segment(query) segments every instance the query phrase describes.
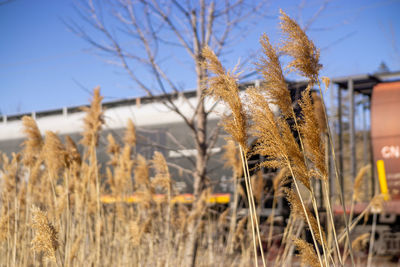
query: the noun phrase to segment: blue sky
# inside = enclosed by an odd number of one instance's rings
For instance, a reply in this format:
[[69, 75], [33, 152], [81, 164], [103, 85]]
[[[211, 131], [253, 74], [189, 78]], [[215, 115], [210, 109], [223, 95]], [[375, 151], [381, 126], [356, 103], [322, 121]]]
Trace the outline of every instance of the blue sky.
[[[0, 7], [0, 113], [9, 115], [24, 112], [38, 111], [85, 104], [91, 96], [84, 88], [91, 89], [100, 84], [105, 100], [136, 96], [142, 94], [121, 68], [106, 63], [102, 57], [96, 53], [90, 45], [69, 31], [62, 20], [82, 22], [78, 17], [73, 7], [73, 0], [15, 0]], [[383, 60], [392, 71], [400, 70], [400, 0], [364, 1], [346, 1], [338, 0], [329, 2], [326, 8], [312, 25], [309, 34], [321, 51], [321, 61], [324, 66], [323, 75], [333, 77], [374, 72]], [[266, 11], [268, 16], [252, 27], [245, 39], [232, 45], [223, 60], [228, 68], [233, 67], [239, 58], [245, 58], [248, 54], [259, 49], [258, 40], [262, 33], [267, 33], [273, 42], [279, 41], [278, 28], [278, 19], [279, 8], [301, 21], [307, 21], [320, 8], [321, 2], [313, 0], [305, 1], [275, 1], [270, 2]], [[185, 68], [187, 61], [171, 61], [182, 56], [178, 53], [171, 56], [172, 60], [165, 63], [169, 72], [183, 88], [193, 88], [194, 84], [191, 68]], [[305, 4], [301, 13], [298, 7], [300, 2]]]

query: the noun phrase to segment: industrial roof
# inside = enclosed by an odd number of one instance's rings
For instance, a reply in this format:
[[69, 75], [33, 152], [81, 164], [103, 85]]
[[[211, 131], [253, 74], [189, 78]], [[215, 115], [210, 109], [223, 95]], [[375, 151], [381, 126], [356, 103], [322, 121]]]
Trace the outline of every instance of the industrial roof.
[[[341, 89], [348, 89], [348, 81], [353, 81], [354, 91], [366, 95], [371, 96], [373, 87], [378, 83], [396, 80], [400, 80], [400, 71], [390, 72], [370, 74], [353, 75], [335, 78], [331, 78], [331, 82], [338, 85]], [[129, 98], [105, 102], [102, 104], [104, 108], [109, 108], [119, 106], [129, 106], [154, 102], [159, 102], [168, 98], [177, 99], [181, 94], [187, 98], [195, 97], [196, 92], [193, 90], [179, 93], [174, 93], [167, 95], [148, 96], [135, 98]], [[68, 114], [80, 112], [82, 106], [74, 106], [72, 107], [66, 107], [57, 109], [33, 112], [36, 118], [60, 114]], [[7, 116], [0, 116], [0, 121], [6, 121], [19, 120], [26, 115], [32, 115], [32, 113], [24, 113], [20, 114], [16, 114]], [[304, 89], [307, 85], [307, 81], [288, 81], [289, 88], [294, 89]], [[259, 79], [254, 81], [248, 82], [241, 84], [240, 88], [243, 89], [249, 86], [256, 86], [260, 83]]]
[[347, 76], [335, 78], [332, 79], [331, 82], [337, 84], [340, 88], [344, 89], [348, 89], [348, 82], [353, 80], [353, 85], [354, 91], [366, 95], [371, 96], [373, 87], [379, 83], [391, 81], [396, 80], [400, 80], [400, 70], [395, 72], [387, 72], [383, 73], [367, 74]]

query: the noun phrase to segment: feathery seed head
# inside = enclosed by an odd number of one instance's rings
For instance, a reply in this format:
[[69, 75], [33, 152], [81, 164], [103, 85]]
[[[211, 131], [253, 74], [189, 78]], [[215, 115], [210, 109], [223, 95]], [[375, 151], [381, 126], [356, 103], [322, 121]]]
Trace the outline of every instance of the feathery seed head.
[[294, 236], [293, 241], [295, 245], [300, 254], [299, 256], [301, 259], [302, 266], [320, 267], [319, 261], [314, 249], [314, 247], [309, 243], [301, 239], [295, 238]]
[[257, 142], [253, 149], [252, 153], [258, 154], [269, 157], [265, 164], [270, 164], [266, 167], [278, 168], [285, 165], [284, 160], [286, 154], [286, 150], [279, 130], [275, 116], [270, 107], [268, 101], [263, 94], [253, 87], [246, 90], [246, 92], [249, 97], [249, 107], [253, 123], [250, 128], [254, 136], [257, 137]]
[[66, 163], [67, 153], [61, 141], [55, 133], [50, 131], [46, 131], [44, 144], [43, 148], [43, 152], [44, 161], [47, 167], [52, 175], [56, 175], [61, 168], [65, 167]]
[[312, 213], [310, 212], [308, 208], [303, 206], [301, 202], [300, 198], [296, 192], [291, 189], [286, 189], [285, 191], [287, 195], [287, 200], [289, 201], [293, 215], [297, 216], [303, 219], [307, 224], [310, 227], [308, 224], [307, 219], [310, 221], [311, 227], [310, 231], [312, 231], [315, 237], [319, 244], [327, 243], [326, 242], [325, 232], [321, 228], [322, 237], [322, 239], [319, 230], [318, 223], [316, 219]]
[[135, 126], [132, 120], [130, 119], [129, 118], [127, 125], [126, 131], [125, 132], [124, 139], [125, 143], [126, 143], [131, 146], [134, 147], [136, 146], [136, 131]]
[[143, 156], [139, 154], [137, 157], [136, 164], [136, 166], [134, 170], [134, 175], [135, 183], [137, 187], [143, 187], [147, 188], [148, 187], [150, 183], [149, 178], [149, 171], [148, 166], [146, 160]]
[[107, 136], [108, 145], [107, 148], [107, 153], [115, 154], [119, 154], [121, 146], [120, 148], [120, 146], [116, 141], [111, 133], [110, 132]]
[[96, 87], [93, 92], [93, 96], [90, 107], [84, 107], [81, 109], [87, 113], [84, 119], [84, 127], [83, 138], [81, 141], [83, 145], [90, 146], [97, 146], [100, 131], [104, 122], [102, 107], [101, 102], [103, 98], [100, 94], [100, 87]]
[[3, 164], [2, 170], [0, 170], [0, 186], [2, 190], [3, 195], [1, 199], [3, 203], [0, 204], [6, 207], [10, 204], [6, 203], [13, 200], [15, 196], [15, 192], [17, 191], [18, 185], [20, 181], [20, 178], [18, 174], [19, 169], [18, 166], [18, 159], [17, 154], [13, 153], [11, 161], [7, 154], [2, 154]]
[[79, 152], [78, 148], [76, 144], [71, 137], [67, 135], [65, 139], [66, 143], [67, 161], [69, 166], [71, 166], [74, 161], [79, 167], [81, 164], [81, 156]]
[[324, 108], [324, 104], [321, 98], [318, 94], [318, 93], [314, 91], [310, 93], [312, 94], [311, 95], [314, 108], [315, 116], [316, 116], [320, 132], [322, 133], [326, 133], [327, 131], [327, 125]]
[[302, 116], [302, 120], [299, 126], [300, 133], [302, 137], [303, 142], [306, 155], [311, 161], [316, 169], [318, 174], [318, 178], [323, 179], [327, 179], [327, 169], [325, 159], [325, 144], [322, 135], [320, 123], [317, 118], [315, 110], [312, 102], [312, 98], [309, 86], [306, 90], [302, 92], [302, 96], [299, 102], [299, 106], [301, 107]]
[[58, 234], [56, 230], [52, 224], [48, 220], [46, 214], [37, 207], [33, 206], [32, 211], [32, 222], [31, 226], [35, 231], [35, 235], [31, 243], [34, 250], [38, 252], [43, 252], [46, 259], [54, 262], [56, 261], [56, 257], [55, 253], [58, 248], [59, 244], [58, 238]]
[[369, 241], [370, 235], [370, 233], [369, 232], [360, 235], [352, 241], [352, 249], [355, 251], [360, 251], [366, 248]]
[[132, 170], [135, 162], [131, 158], [131, 146], [126, 144], [123, 149], [122, 153], [114, 155], [112, 160], [110, 161], [114, 168], [114, 175], [113, 177], [110, 170], [108, 170], [109, 183], [112, 191], [115, 196], [119, 196], [127, 194], [132, 188]]
[[7, 239], [11, 237], [12, 229], [11, 229], [14, 224], [15, 216], [14, 211], [10, 210], [6, 211], [7, 210], [3, 210], [3, 213], [0, 218], [0, 242], [6, 241]]
[[233, 138], [237, 142], [241, 145], [243, 149], [247, 152], [247, 134], [246, 130], [247, 126], [247, 119], [239, 94], [239, 88], [237, 83], [238, 75], [233, 72], [226, 72], [222, 65], [214, 53], [209, 47], [205, 47], [202, 52], [203, 56], [205, 59], [205, 68], [216, 75], [216, 76], [208, 78], [209, 89], [205, 92], [216, 100], [221, 100], [231, 109], [231, 116], [224, 118], [223, 122], [224, 128]]
[[249, 108], [253, 123], [250, 128], [254, 136], [257, 137], [257, 142], [253, 149], [252, 153], [261, 155], [268, 158], [260, 165], [263, 166], [279, 169], [290, 166], [293, 170], [294, 175], [309, 189], [310, 185], [307, 173], [307, 169], [305, 165], [303, 156], [290, 128], [286, 119], [281, 117], [276, 117], [270, 108], [268, 100], [261, 92], [254, 88], [250, 88], [246, 91], [249, 98]]
[[354, 187], [354, 191], [353, 196], [355, 201], [361, 201], [362, 199], [363, 191], [362, 184], [366, 173], [371, 169], [371, 165], [369, 164], [360, 169], [355, 179], [353, 189]]
[[292, 71], [297, 71], [303, 76], [308, 78], [311, 84], [313, 84], [317, 81], [319, 72], [322, 66], [319, 62], [319, 50], [315, 47], [314, 43], [310, 40], [306, 34], [297, 23], [281, 10], [280, 11], [281, 14], [280, 21], [281, 30], [285, 38], [280, 50], [294, 59], [289, 63], [287, 67]]
[[118, 163], [118, 159], [120, 151], [120, 146], [116, 141], [111, 133], [110, 132], [107, 136], [108, 145], [107, 148], [107, 153], [111, 154], [111, 158], [109, 162], [107, 163], [113, 166], [116, 166]]
[[23, 128], [23, 132], [26, 134], [27, 138], [23, 143], [24, 148], [23, 153], [23, 163], [28, 166], [33, 166], [35, 162], [39, 157], [43, 144], [43, 140], [39, 129], [35, 120], [31, 117], [25, 116], [22, 118]]
[[242, 177], [243, 168], [242, 167], [242, 163], [240, 157], [240, 152], [237, 148], [234, 141], [231, 139], [229, 139], [224, 147], [225, 152], [223, 156], [223, 157], [225, 161], [225, 166], [228, 166], [232, 168], [233, 172], [234, 179]]
[[260, 58], [259, 62], [256, 64], [258, 72], [262, 75], [265, 81], [265, 86], [262, 87], [263, 91], [265, 91], [271, 104], [277, 105], [281, 111], [284, 117], [288, 118], [292, 116], [292, 103], [290, 95], [282, 70], [278, 55], [275, 49], [270, 43], [268, 36], [264, 33], [260, 40], [263, 50], [265, 57]]
[[152, 186], [155, 187], [160, 187], [165, 190], [170, 190], [171, 183], [171, 179], [168, 166], [166, 161], [162, 153], [156, 151], [153, 156], [152, 162], [152, 166], [156, 173], [155, 177], [152, 181]]
[[326, 89], [328, 89], [330, 85], [330, 78], [328, 77], [322, 77], [322, 81], [324, 84]]

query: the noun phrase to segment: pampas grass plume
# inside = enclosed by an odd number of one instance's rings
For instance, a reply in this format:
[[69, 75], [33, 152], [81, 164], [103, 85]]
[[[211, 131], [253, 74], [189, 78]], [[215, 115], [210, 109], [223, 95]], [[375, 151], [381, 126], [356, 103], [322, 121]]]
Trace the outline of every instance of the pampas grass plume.
[[205, 68], [217, 76], [208, 78], [209, 87], [206, 93], [211, 96], [216, 100], [221, 100], [228, 105], [232, 113], [231, 117], [225, 118], [223, 121], [225, 130], [231, 135], [236, 142], [238, 142], [245, 151], [247, 150], [247, 134], [246, 130], [247, 126], [247, 121], [245, 112], [239, 94], [239, 88], [237, 83], [238, 75], [234, 71], [230, 72], [226, 72], [219, 60], [211, 49], [206, 46], [201, 53], [205, 59]]
[[363, 192], [362, 183], [363, 185], [364, 178], [367, 172], [370, 170], [371, 166], [368, 164], [360, 169], [355, 179], [353, 189], [354, 187], [354, 191], [353, 196], [355, 201], [360, 201], [362, 200]]
[[127, 126], [124, 137], [124, 142], [129, 145], [133, 147], [137, 146], [136, 145], [136, 130], [133, 121], [130, 119], [129, 118], [127, 125]]
[[[306, 223], [307, 221], [307, 216], [311, 226], [310, 232], [312, 230], [315, 237], [319, 244], [323, 245], [322, 244], [326, 243], [326, 238], [323, 229], [321, 229], [322, 237], [321, 237], [318, 226], [318, 223], [316, 219], [313, 214], [309, 211], [307, 207], [302, 207], [301, 201], [297, 193], [291, 189], [287, 189], [286, 192], [287, 196], [287, 200], [288, 200], [291, 206], [291, 210], [294, 215], [297, 216], [301, 217]], [[305, 208], [305, 212], [304, 213], [304, 208]]]
[[108, 145], [107, 146], [107, 152], [110, 154], [111, 158], [109, 162], [107, 163], [115, 167], [118, 163], [118, 159], [121, 147], [120, 146], [116, 141], [111, 133], [110, 132], [107, 136]]
[[294, 238], [293, 242], [295, 245], [300, 254], [299, 256], [301, 259], [302, 266], [320, 267], [320, 264], [318, 258], [312, 245], [302, 239]]
[[285, 38], [281, 47], [281, 51], [293, 58], [292, 61], [288, 64], [287, 68], [291, 71], [297, 71], [303, 76], [308, 78], [313, 85], [318, 79], [319, 72], [322, 66], [319, 62], [319, 58], [320, 56], [319, 51], [298, 24], [285, 13], [280, 9], [281, 16], [280, 17], [280, 22], [281, 30]]
[[289, 118], [292, 114], [292, 103], [290, 93], [287, 86], [282, 70], [278, 55], [275, 49], [270, 43], [268, 36], [264, 33], [260, 40], [260, 41], [265, 57], [260, 58], [259, 62], [256, 64], [258, 72], [262, 75], [265, 81], [265, 85], [261, 87], [270, 100], [270, 103], [278, 106], [282, 113], [283, 117]]
[[43, 152], [44, 161], [49, 171], [53, 175], [57, 175], [58, 171], [62, 168], [66, 166], [67, 153], [61, 141], [55, 133], [48, 130], [45, 135], [45, 140], [43, 148]]
[[321, 78], [323, 83], [324, 83], [326, 89], [328, 89], [330, 85], [331, 82], [329, 77], [323, 77]]
[[324, 111], [324, 104], [321, 98], [317, 93], [318, 92], [313, 91], [312, 93], [311, 91], [312, 100], [314, 108], [315, 115], [317, 119], [318, 125], [320, 129], [319, 129], [321, 133], [327, 133], [327, 123]]
[[27, 138], [23, 143], [24, 148], [23, 151], [23, 163], [28, 166], [33, 166], [37, 158], [39, 157], [41, 149], [43, 145], [43, 139], [40, 132], [35, 120], [31, 117], [25, 115], [22, 119], [23, 127], [23, 131]]
[[228, 167], [232, 168], [234, 178], [238, 178], [242, 177], [243, 173], [243, 169], [241, 160], [239, 155], [240, 151], [239, 150], [236, 146], [234, 141], [230, 139], [229, 139], [225, 145], [224, 146], [224, 151], [223, 158], [225, 161], [225, 166]]
[[84, 127], [83, 138], [81, 141], [81, 143], [87, 146], [91, 146], [92, 145], [97, 146], [100, 131], [104, 122], [102, 107], [101, 102], [103, 98], [100, 94], [100, 87], [96, 87], [93, 92], [93, 96], [90, 107], [84, 107], [81, 109], [87, 113], [84, 119]]
[[353, 240], [352, 245], [352, 249], [355, 251], [360, 251], [364, 249], [367, 245], [370, 237], [370, 233], [369, 232], [360, 235]]
[[32, 222], [31, 226], [35, 231], [35, 235], [31, 243], [34, 251], [38, 252], [42, 252], [47, 260], [51, 261], [56, 262], [56, 251], [59, 247], [58, 234], [55, 228], [48, 220], [46, 214], [37, 207], [33, 206], [32, 209]]
[[146, 160], [143, 156], [139, 154], [137, 157], [136, 161], [136, 165], [134, 170], [134, 174], [135, 186], [137, 188], [148, 190], [150, 184], [149, 175], [149, 168]]
[[170, 190], [171, 183], [171, 179], [168, 166], [166, 161], [162, 153], [156, 151], [153, 156], [152, 162], [152, 166], [156, 173], [156, 174], [152, 182], [153, 187], [160, 187], [165, 190]]
[[253, 123], [250, 128], [253, 135], [257, 138], [257, 142], [251, 153], [263, 155], [268, 159], [259, 165], [276, 169], [281, 169], [287, 167], [291, 167], [296, 178], [302, 182], [307, 188], [310, 188], [310, 183], [307, 174], [307, 169], [305, 164], [303, 155], [293, 135], [290, 127], [285, 119], [280, 117], [276, 117], [270, 108], [269, 103], [265, 96], [255, 88], [249, 88], [247, 91], [250, 103], [249, 107]]
[[0, 242], [6, 241], [10, 236], [12, 230], [11, 227], [15, 224], [13, 223], [14, 217], [14, 212], [9, 210], [10, 211], [3, 210], [3, 213], [0, 218]]
[[79, 166], [81, 163], [82, 162], [80, 153], [76, 144], [73, 140], [68, 134], [65, 139], [65, 146], [67, 154], [68, 162], [69, 166], [70, 165], [74, 162]]
[[323, 179], [327, 179], [327, 171], [325, 159], [325, 144], [322, 138], [321, 127], [316, 115], [311, 96], [310, 87], [307, 88], [302, 94], [301, 100], [298, 102], [301, 108], [302, 116], [302, 120], [299, 127], [303, 142], [306, 155], [311, 161], [316, 169], [318, 174], [318, 178]]

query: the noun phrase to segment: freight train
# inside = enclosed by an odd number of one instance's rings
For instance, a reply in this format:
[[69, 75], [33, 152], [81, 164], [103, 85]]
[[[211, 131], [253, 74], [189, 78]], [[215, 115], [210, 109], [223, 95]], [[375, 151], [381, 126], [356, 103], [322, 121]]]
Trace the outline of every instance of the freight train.
[[371, 99], [371, 136], [374, 168], [376, 172], [379, 183], [380, 191], [383, 195], [385, 200], [382, 211], [377, 216], [376, 244], [375, 249], [378, 254], [391, 254], [400, 257], [400, 118], [400, 81], [395, 82], [379, 83], [373, 89]]

